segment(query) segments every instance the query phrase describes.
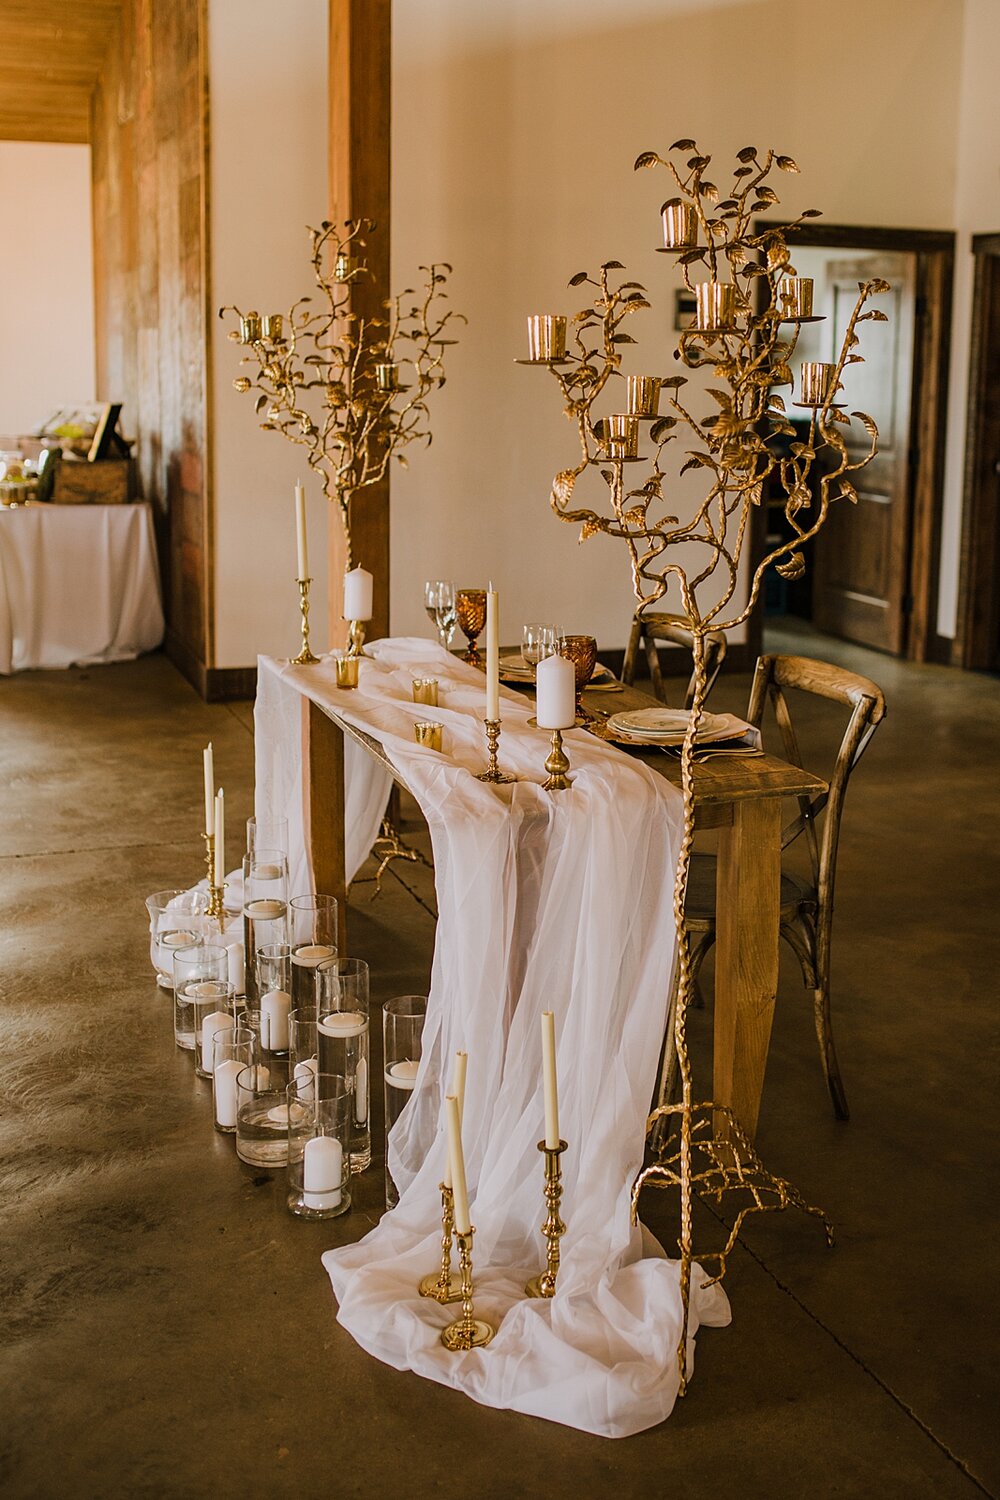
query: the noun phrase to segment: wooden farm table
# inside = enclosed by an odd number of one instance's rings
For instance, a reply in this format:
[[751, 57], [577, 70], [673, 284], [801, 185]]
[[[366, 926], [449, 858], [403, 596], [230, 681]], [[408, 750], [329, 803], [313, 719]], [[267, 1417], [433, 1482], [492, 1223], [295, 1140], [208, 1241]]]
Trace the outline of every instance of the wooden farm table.
[[[825, 791], [825, 781], [770, 754], [759, 757], [720, 757], [694, 766], [697, 829], [719, 829], [716, 905], [717, 943], [715, 974], [713, 1100], [732, 1108], [751, 1141], [757, 1126], [778, 980], [782, 798]], [[308, 723], [309, 822], [316, 888], [337, 896], [341, 918], [341, 951], [347, 951], [344, 843], [344, 735], [361, 744], [403, 784], [378, 742], [341, 718], [332, 707], [309, 703]], [[632, 687], [618, 693], [594, 690], [584, 695], [587, 706], [596, 712], [655, 706], [658, 701]], [[654, 751], [638, 752], [646, 764], [679, 787], [682, 775], [678, 758]]]

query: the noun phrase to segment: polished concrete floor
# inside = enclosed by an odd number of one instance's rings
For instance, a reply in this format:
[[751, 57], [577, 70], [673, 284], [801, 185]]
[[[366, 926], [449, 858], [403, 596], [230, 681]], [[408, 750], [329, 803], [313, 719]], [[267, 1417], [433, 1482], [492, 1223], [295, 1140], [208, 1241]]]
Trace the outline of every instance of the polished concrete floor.
[[[383, 1186], [377, 1164], [363, 1179], [354, 1211], [331, 1226], [299, 1224], [284, 1211], [281, 1181], [243, 1166], [211, 1127], [208, 1090], [173, 1046], [169, 1005], [150, 977], [143, 896], [199, 875], [200, 746], [211, 737], [235, 837], [251, 801], [252, 719], [249, 705], [205, 706], [161, 656], [111, 668], [25, 675], [0, 682], [0, 1226], [0, 1493], [12, 1500], [57, 1497], [351, 1497], [453, 1494], [499, 1497], [960, 1497], [997, 1493], [995, 1176], [998, 925], [996, 918], [1000, 682], [818, 642], [816, 652], [865, 670], [884, 686], [891, 710], [852, 785], [841, 852], [834, 981], [838, 1037], [853, 1114], [846, 1126], [831, 1118], [795, 962], [786, 952], [759, 1136], [764, 1158], [834, 1216], [839, 1243], [829, 1252], [814, 1222], [782, 1215], [751, 1225], [729, 1271], [733, 1326], [700, 1333], [692, 1391], [662, 1427], [617, 1443], [492, 1409], [369, 1359], [340, 1328], [319, 1255], [327, 1246], [360, 1236], [378, 1217]], [[354, 888], [351, 949], [371, 963], [376, 999], [425, 989], [433, 938], [433, 887], [427, 874], [407, 866], [374, 904], [369, 883]], [[826, 708], [804, 714], [804, 742], [817, 752], [835, 732]], [[649, 1193], [644, 1215], [666, 1240], [674, 1220], [668, 1195]], [[748, 679], [722, 679], [712, 706], [742, 707]], [[710, 1011], [691, 1020], [698, 1058], [705, 1058]]]

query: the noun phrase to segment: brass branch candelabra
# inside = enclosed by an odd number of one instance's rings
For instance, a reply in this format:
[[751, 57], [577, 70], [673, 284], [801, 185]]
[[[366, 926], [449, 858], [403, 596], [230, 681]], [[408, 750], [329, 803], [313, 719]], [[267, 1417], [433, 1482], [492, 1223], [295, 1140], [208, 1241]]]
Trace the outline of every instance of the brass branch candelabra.
[[308, 465], [319, 476], [326, 497], [337, 506], [345, 534], [347, 570], [353, 566], [350, 523], [351, 497], [384, 479], [393, 458], [406, 467], [404, 448], [414, 442], [431, 443], [428, 398], [445, 383], [444, 356], [461, 315], [446, 307], [449, 264], [437, 263], [422, 268], [425, 282], [419, 292], [409, 287], [385, 301], [381, 317], [364, 317], [357, 309], [358, 292], [372, 277], [364, 256], [373, 221], [358, 218], [309, 230], [315, 294], [300, 297], [286, 315], [242, 312], [236, 306], [221, 307], [219, 317], [234, 313], [237, 323], [228, 336], [246, 351], [240, 363], [252, 371], [233, 380], [239, 393], [256, 393], [255, 408], [262, 430], [277, 432], [304, 449]]
[[[681, 335], [673, 358], [684, 368], [709, 372], [708, 413], [697, 414], [683, 374], [622, 376], [622, 352], [637, 341], [628, 330], [650, 304], [643, 284], [625, 278], [621, 261], [607, 261], [595, 276], [580, 270], [568, 284], [592, 289], [592, 301], [571, 319], [549, 314], [528, 318], [529, 363], [549, 370], [580, 440], [580, 461], [555, 474], [550, 504], [560, 519], [579, 526], [581, 542], [599, 533], [621, 539], [627, 548], [634, 592], [640, 608], [657, 603], [671, 588], [693, 640], [695, 694], [680, 758], [685, 818], [672, 898], [680, 971], [672, 1032], [681, 1086], [681, 1101], [654, 1111], [648, 1125], [656, 1140], [662, 1123], [675, 1122], [678, 1130], [634, 1184], [633, 1214], [643, 1183], [679, 1188], [682, 1327], [677, 1352], [681, 1394], [685, 1392], [691, 1268], [695, 1259], [716, 1261], [718, 1279], [747, 1214], [796, 1206], [825, 1220], [792, 1186], [765, 1169], [731, 1111], [713, 1102], [696, 1103], [685, 1033], [692, 978], [684, 912], [694, 830], [693, 757], [706, 694], [705, 635], [743, 624], [756, 604], [768, 567], [793, 580], [805, 571], [804, 546], [819, 533], [834, 503], [858, 501], [852, 476], [873, 459], [879, 439], [876, 424], [865, 412], [845, 412], [838, 400], [847, 367], [861, 360], [859, 329], [867, 321], [887, 321], [883, 312], [867, 307], [872, 296], [890, 289], [881, 279], [862, 282], [834, 362], [804, 364], [797, 406], [808, 414], [808, 430], [796, 432], [781, 392], [793, 384], [792, 363], [800, 327], [814, 321], [811, 281], [796, 274], [786, 240], [815, 210], [809, 209], [784, 227], [751, 228], [755, 214], [776, 208], [779, 196], [767, 180], [773, 171], [798, 172], [792, 158], [747, 146], [738, 152], [731, 185], [725, 192], [709, 179], [710, 158], [691, 140], [678, 140], [664, 158], [651, 150], [637, 157], [635, 169], [664, 167], [671, 175], [674, 195], [662, 206], [663, 253], [673, 254], [695, 299], [695, 320]], [[753, 514], [766, 490], [782, 496], [789, 535], [750, 569], [745, 601], [737, 595]], [[694, 1253], [691, 1203], [696, 1190], [720, 1202], [733, 1191], [744, 1201], [723, 1251]], [[684, 434], [688, 439], [676, 477], [693, 470], [704, 478], [704, 495], [684, 516], [667, 491], [669, 448]], [[587, 473], [597, 473], [606, 491], [603, 503], [578, 504], [576, 487]], [[639, 452], [644, 431], [649, 451]]]

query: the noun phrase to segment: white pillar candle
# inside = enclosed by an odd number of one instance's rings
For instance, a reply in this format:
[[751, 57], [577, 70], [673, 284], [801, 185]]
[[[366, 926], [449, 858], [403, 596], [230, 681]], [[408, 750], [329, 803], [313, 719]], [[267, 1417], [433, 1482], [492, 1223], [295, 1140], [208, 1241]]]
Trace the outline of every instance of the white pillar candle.
[[449, 1157], [453, 1189], [453, 1206], [455, 1230], [459, 1235], [468, 1234], [471, 1226], [458, 1099], [450, 1094], [445, 1100], [449, 1147]]
[[486, 642], [486, 719], [496, 721], [500, 719], [499, 681], [499, 610], [498, 593], [493, 589], [492, 580], [487, 591]]
[[286, 1051], [289, 1045], [289, 1014], [291, 1007], [291, 996], [285, 991], [271, 991], [261, 997], [261, 1043], [264, 1048], [273, 1051]]
[[558, 1148], [560, 1140], [558, 1109], [554, 1015], [551, 1011], [544, 1011], [541, 1016], [544, 1092], [545, 1126], [545, 1143], [547, 1148], [554, 1149]]
[[201, 1028], [202, 1044], [201, 1057], [203, 1070], [211, 1075], [213, 1068], [213, 1050], [215, 1034], [220, 1031], [233, 1029], [235, 1024], [233, 1016], [227, 1012], [215, 1011], [203, 1018]]
[[339, 1141], [330, 1136], [316, 1136], [306, 1142], [303, 1161], [303, 1198], [306, 1207], [319, 1210], [335, 1208], [341, 1203], [343, 1175], [343, 1150]]
[[224, 804], [224, 790], [220, 788], [216, 795], [214, 814], [214, 834], [215, 838], [214, 857], [214, 882], [217, 887], [222, 887], [224, 883], [225, 869], [225, 827]]
[[358, 567], [344, 574], [344, 596], [343, 619], [351, 621], [364, 621], [372, 619], [373, 605], [373, 575], [363, 568]]
[[[464, 1103], [468, 1056], [466, 1052], [460, 1051], [455, 1054], [453, 1068], [451, 1094], [458, 1099], [460, 1124], [464, 1118]], [[444, 1181], [446, 1187], [452, 1187], [450, 1149], [446, 1151], [446, 1161]]]
[[575, 672], [573, 664], [569, 659], [559, 655], [552, 655], [539, 662], [536, 668], [536, 720], [539, 728], [551, 730], [572, 728], [575, 723]]
[[237, 1112], [237, 1098], [236, 1079], [246, 1064], [238, 1060], [230, 1059], [221, 1062], [214, 1072], [213, 1081], [216, 1123], [221, 1127], [234, 1128], [236, 1124]]
[[295, 487], [295, 492], [298, 580], [304, 580], [309, 578], [308, 563], [308, 552], [304, 488], [298, 482]]
[[318, 1058], [312, 1057], [298, 1062], [295, 1066], [293, 1074], [293, 1081], [299, 1085], [299, 1097], [305, 1102], [313, 1102], [315, 1095], [315, 1079], [319, 1069]]
[[359, 1060], [355, 1072], [354, 1118], [357, 1125], [362, 1126], [367, 1125], [368, 1115], [368, 1063], [366, 1058], [362, 1056]]
[[229, 981], [236, 994], [243, 994], [245, 990], [245, 964], [244, 945], [242, 939], [226, 943], [229, 971]]
[[214, 805], [215, 801], [213, 744], [209, 743], [203, 752], [205, 818], [205, 835], [211, 837], [214, 832]]

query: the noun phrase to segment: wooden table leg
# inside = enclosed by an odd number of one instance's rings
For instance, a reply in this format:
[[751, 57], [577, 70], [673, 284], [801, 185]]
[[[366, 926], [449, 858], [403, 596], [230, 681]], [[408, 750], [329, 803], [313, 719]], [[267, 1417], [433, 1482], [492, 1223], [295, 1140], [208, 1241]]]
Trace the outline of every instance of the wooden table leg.
[[313, 872], [317, 892], [333, 895], [338, 901], [338, 943], [340, 954], [347, 954], [347, 891], [345, 869], [344, 736], [342, 730], [312, 702], [308, 700], [308, 712], [305, 755], [308, 783], [308, 820]]
[[756, 1131], [777, 987], [780, 901], [780, 850], [781, 806], [780, 797], [734, 803], [732, 824], [720, 831], [716, 902], [717, 937], [715, 994], [713, 1099], [718, 1103], [730, 1106], [751, 1142]]

